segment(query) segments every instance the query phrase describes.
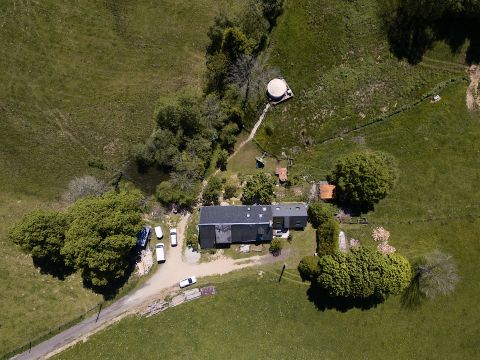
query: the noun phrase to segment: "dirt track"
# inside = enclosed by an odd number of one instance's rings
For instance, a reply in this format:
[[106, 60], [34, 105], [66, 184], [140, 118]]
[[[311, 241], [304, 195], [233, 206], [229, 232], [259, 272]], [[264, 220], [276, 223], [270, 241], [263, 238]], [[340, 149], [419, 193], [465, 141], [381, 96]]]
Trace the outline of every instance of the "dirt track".
[[480, 109], [480, 93], [479, 89], [480, 75], [480, 65], [471, 65], [468, 71], [471, 81], [467, 89], [466, 94], [466, 103], [468, 110]]

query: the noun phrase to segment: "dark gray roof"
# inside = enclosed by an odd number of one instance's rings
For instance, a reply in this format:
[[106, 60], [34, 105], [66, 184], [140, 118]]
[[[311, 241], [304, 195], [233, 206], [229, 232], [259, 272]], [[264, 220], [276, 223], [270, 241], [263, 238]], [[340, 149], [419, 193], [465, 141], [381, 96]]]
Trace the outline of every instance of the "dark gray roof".
[[272, 205], [272, 213], [273, 217], [281, 217], [302, 216], [307, 216], [307, 208], [306, 204], [302, 203], [292, 203], [290, 204], [282, 204]]
[[270, 205], [249, 205], [251, 206], [242, 205], [240, 206], [206, 206], [201, 208], [200, 211], [199, 225], [214, 224], [250, 224], [269, 223], [272, 219], [272, 210]]

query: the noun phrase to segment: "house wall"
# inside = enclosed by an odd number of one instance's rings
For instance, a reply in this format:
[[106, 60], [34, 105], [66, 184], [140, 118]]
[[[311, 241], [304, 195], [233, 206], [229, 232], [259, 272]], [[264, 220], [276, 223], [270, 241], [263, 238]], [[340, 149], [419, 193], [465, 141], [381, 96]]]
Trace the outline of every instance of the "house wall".
[[285, 217], [274, 217], [273, 220], [273, 225], [272, 225], [274, 229], [284, 229], [282, 228], [291, 229], [302, 229], [306, 227], [308, 218], [304, 216], [293, 216], [289, 217], [287, 216]]
[[215, 230], [215, 226], [213, 225], [199, 225], [199, 241], [201, 248], [214, 248], [215, 246], [215, 237], [216, 239]]
[[302, 216], [298, 216], [294, 217], [290, 217], [289, 220], [289, 228], [300, 229], [302, 229], [306, 227], [307, 225], [308, 217]]

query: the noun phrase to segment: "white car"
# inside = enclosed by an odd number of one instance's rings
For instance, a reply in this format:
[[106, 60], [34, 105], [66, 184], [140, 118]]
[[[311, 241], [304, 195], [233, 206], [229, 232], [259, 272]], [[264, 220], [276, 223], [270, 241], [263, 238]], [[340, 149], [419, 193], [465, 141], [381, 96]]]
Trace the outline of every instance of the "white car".
[[170, 234], [171, 246], [177, 246], [177, 232], [176, 228], [171, 228], [170, 230]]
[[154, 228], [157, 239], [161, 239], [163, 236], [163, 232], [161, 226], [157, 226]]
[[155, 248], [156, 252], [156, 256], [157, 262], [164, 262], [166, 261], [165, 254], [165, 248], [164, 243], [157, 243]]
[[188, 278], [181, 281], [180, 282], [179, 284], [180, 288], [184, 288], [191, 285], [196, 283], [197, 281], [196, 277], [194, 276], [192, 276]]

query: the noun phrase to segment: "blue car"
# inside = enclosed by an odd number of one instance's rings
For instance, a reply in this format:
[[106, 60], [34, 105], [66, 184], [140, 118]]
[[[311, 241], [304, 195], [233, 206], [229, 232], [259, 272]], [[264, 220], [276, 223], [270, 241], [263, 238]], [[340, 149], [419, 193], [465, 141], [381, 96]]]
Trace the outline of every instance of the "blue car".
[[144, 226], [142, 230], [137, 234], [137, 245], [141, 247], [145, 247], [150, 237], [151, 233], [151, 227], [149, 226]]

